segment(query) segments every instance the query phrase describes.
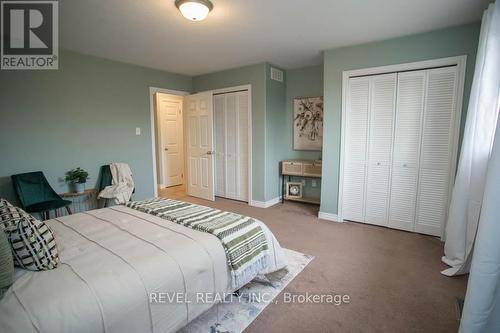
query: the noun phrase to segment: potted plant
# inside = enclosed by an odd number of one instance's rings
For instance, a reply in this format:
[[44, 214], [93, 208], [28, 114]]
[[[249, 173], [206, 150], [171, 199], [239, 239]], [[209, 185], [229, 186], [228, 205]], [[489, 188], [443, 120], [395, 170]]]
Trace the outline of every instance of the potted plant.
[[65, 181], [69, 183], [70, 185], [70, 190], [73, 192], [77, 193], [81, 193], [85, 191], [85, 184], [88, 178], [88, 172], [78, 167], [79, 168], [73, 169], [71, 170], [66, 173]]

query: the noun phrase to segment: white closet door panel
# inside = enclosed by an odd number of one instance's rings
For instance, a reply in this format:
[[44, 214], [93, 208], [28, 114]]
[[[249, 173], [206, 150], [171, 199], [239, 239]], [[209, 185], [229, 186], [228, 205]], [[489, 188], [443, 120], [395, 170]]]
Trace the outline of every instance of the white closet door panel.
[[392, 153], [393, 129], [394, 108], [396, 89], [396, 73], [391, 74], [373, 76], [371, 84], [371, 94], [370, 122], [369, 129], [369, 160], [372, 162], [390, 162]]
[[422, 144], [421, 162], [422, 168], [448, 169], [452, 153], [451, 148], [452, 133], [454, 124], [455, 104], [456, 80], [456, 68], [453, 67], [429, 70], [427, 91], [426, 110], [424, 120]]
[[389, 220], [388, 227], [399, 229], [410, 231], [414, 231], [415, 213], [417, 190], [417, 182], [418, 172], [416, 168], [400, 167], [394, 167], [392, 171], [391, 192], [389, 214]]
[[342, 196], [342, 214], [344, 219], [381, 225], [386, 225], [393, 228], [440, 236], [445, 222], [449, 200], [449, 189], [454, 175], [450, 174], [452, 167], [453, 149], [457, 112], [457, 66], [427, 70], [412, 71], [395, 74], [353, 78], [349, 79], [346, 95], [344, 168]]
[[390, 165], [392, 152], [393, 132], [393, 122], [395, 105], [396, 85], [396, 74], [377, 75], [371, 78], [370, 91], [370, 109], [369, 134], [366, 195], [365, 222], [385, 226], [389, 223], [387, 218], [390, 177], [391, 170]]
[[387, 226], [388, 222], [388, 216], [387, 218], [388, 208], [389, 185], [390, 177], [390, 168], [388, 164], [382, 165], [370, 164], [368, 172], [366, 190], [366, 203], [365, 222], [367, 223], [379, 225], [383, 226]]
[[225, 97], [222, 95], [214, 95], [215, 138], [215, 173], [216, 185], [215, 192], [217, 196], [225, 197], [225, 171], [226, 167], [225, 162]]
[[455, 102], [456, 98], [457, 72], [457, 67], [428, 70], [427, 96], [424, 115], [419, 182], [419, 187], [415, 231], [437, 236], [441, 236], [446, 216], [448, 205], [448, 194], [451, 176], [451, 167], [453, 129], [455, 121], [456, 107]]
[[395, 122], [394, 153], [394, 159], [395, 163], [402, 163], [408, 166], [417, 167], [420, 153], [421, 129], [421, 120], [423, 112], [425, 93], [425, 81], [426, 75], [425, 71], [413, 71], [415, 72], [398, 73], [398, 83], [397, 102]]
[[419, 188], [417, 208], [417, 213], [415, 227], [415, 231], [436, 236], [441, 236], [442, 229], [446, 217], [448, 202], [448, 181], [449, 175], [447, 170], [441, 170], [421, 169], [419, 177]]
[[359, 161], [363, 163], [366, 161], [368, 126], [369, 96], [369, 77], [362, 77], [360, 78], [351, 78], [349, 81], [349, 88], [347, 120], [346, 144], [347, 142], [346, 156], [348, 161]]
[[249, 124], [248, 119], [249, 115], [248, 104], [248, 91], [238, 92], [238, 120], [239, 130], [238, 145], [239, 153], [238, 159], [239, 169], [239, 191], [237, 199], [245, 201], [248, 201], [248, 161], [249, 157], [248, 150], [248, 138]]
[[368, 124], [369, 98], [369, 84], [370, 80], [368, 77], [350, 78], [347, 96], [346, 135], [344, 172], [343, 193], [343, 202], [342, 213], [344, 219], [353, 221], [364, 222], [365, 184], [366, 171]]
[[239, 180], [238, 145], [238, 138], [239, 134], [238, 127], [237, 98], [237, 96], [234, 92], [230, 94], [226, 94], [226, 161], [226, 198], [237, 199], [238, 195]]
[[241, 92], [219, 94], [214, 97], [216, 140], [216, 182], [217, 186], [216, 191], [217, 196], [238, 200], [248, 201], [248, 132], [249, 128], [248, 113], [248, 91]]
[[347, 164], [344, 171], [343, 209], [342, 213], [345, 220], [364, 222], [365, 182], [365, 171], [366, 173], [365, 164]]
[[425, 96], [426, 71], [413, 71], [413, 72], [398, 73], [397, 102], [395, 117], [394, 146], [389, 211], [389, 227], [410, 231], [414, 229], [417, 192], [419, 159], [422, 121]]

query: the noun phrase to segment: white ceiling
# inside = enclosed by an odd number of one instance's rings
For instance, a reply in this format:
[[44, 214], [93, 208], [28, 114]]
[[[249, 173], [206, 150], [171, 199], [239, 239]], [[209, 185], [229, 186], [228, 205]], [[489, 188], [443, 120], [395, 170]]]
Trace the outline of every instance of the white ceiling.
[[287, 69], [322, 63], [322, 50], [422, 32], [479, 20], [483, 11], [491, 0], [212, 0], [215, 8], [204, 22], [192, 22], [184, 19], [174, 5], [174, 0], [60, 0], [60, 25], [61, 47], [83, 53], [188, 75], [196, 75], [234, 67], [268, 61]]

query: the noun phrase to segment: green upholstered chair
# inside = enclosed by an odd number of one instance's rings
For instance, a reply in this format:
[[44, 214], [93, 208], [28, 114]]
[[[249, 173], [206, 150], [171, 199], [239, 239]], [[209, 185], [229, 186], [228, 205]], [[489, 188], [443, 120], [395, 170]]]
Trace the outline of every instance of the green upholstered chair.
[[55, 210], [57, 215], [57, 209], [65, 207], [69, 215], [71, 213], [70, 206], [72, 202], [67, 200], [63, 200], [52, 188], [42, 172], [38, 171], [39, 172], [34, 172], [18, 174], [11, 176], [15, 191], [24, 210], [30, 213], [40, 213], [44, 218], [48, 218], [50, 210]]
[[106, 187], [112, 185], [112, 176], [111, 172], [110, 165], [102, 165], [100, 171], [99, 191], [99, 192], [103, 190]]
[[[112, 176], [110, 168], [110, 165], [102, 165], [100, 171], [100, 177], [99, 181], [98, 194], [106, 187], [112, 185]], [[103, 207], [107, 207], [108, 205], [108, 199], [104, 198], [101, 198], [104, 200]]]

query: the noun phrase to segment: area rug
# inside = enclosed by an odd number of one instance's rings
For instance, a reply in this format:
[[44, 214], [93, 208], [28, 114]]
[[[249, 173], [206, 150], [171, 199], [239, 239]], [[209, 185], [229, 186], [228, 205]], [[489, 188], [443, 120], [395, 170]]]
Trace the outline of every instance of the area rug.
[[196, 319], [184, 328], [179, 331], [183, 333], [238, 333], [243, 331], [279, 294], [309, 263], [314, 257], [302, 253], [287, 249], [283, 249], [288, 263], [287, 268], [264, 276], [260, 276], [246, 286], [239, 290], [239, 294], [230, 295], [222, 302], [216, 305]]

